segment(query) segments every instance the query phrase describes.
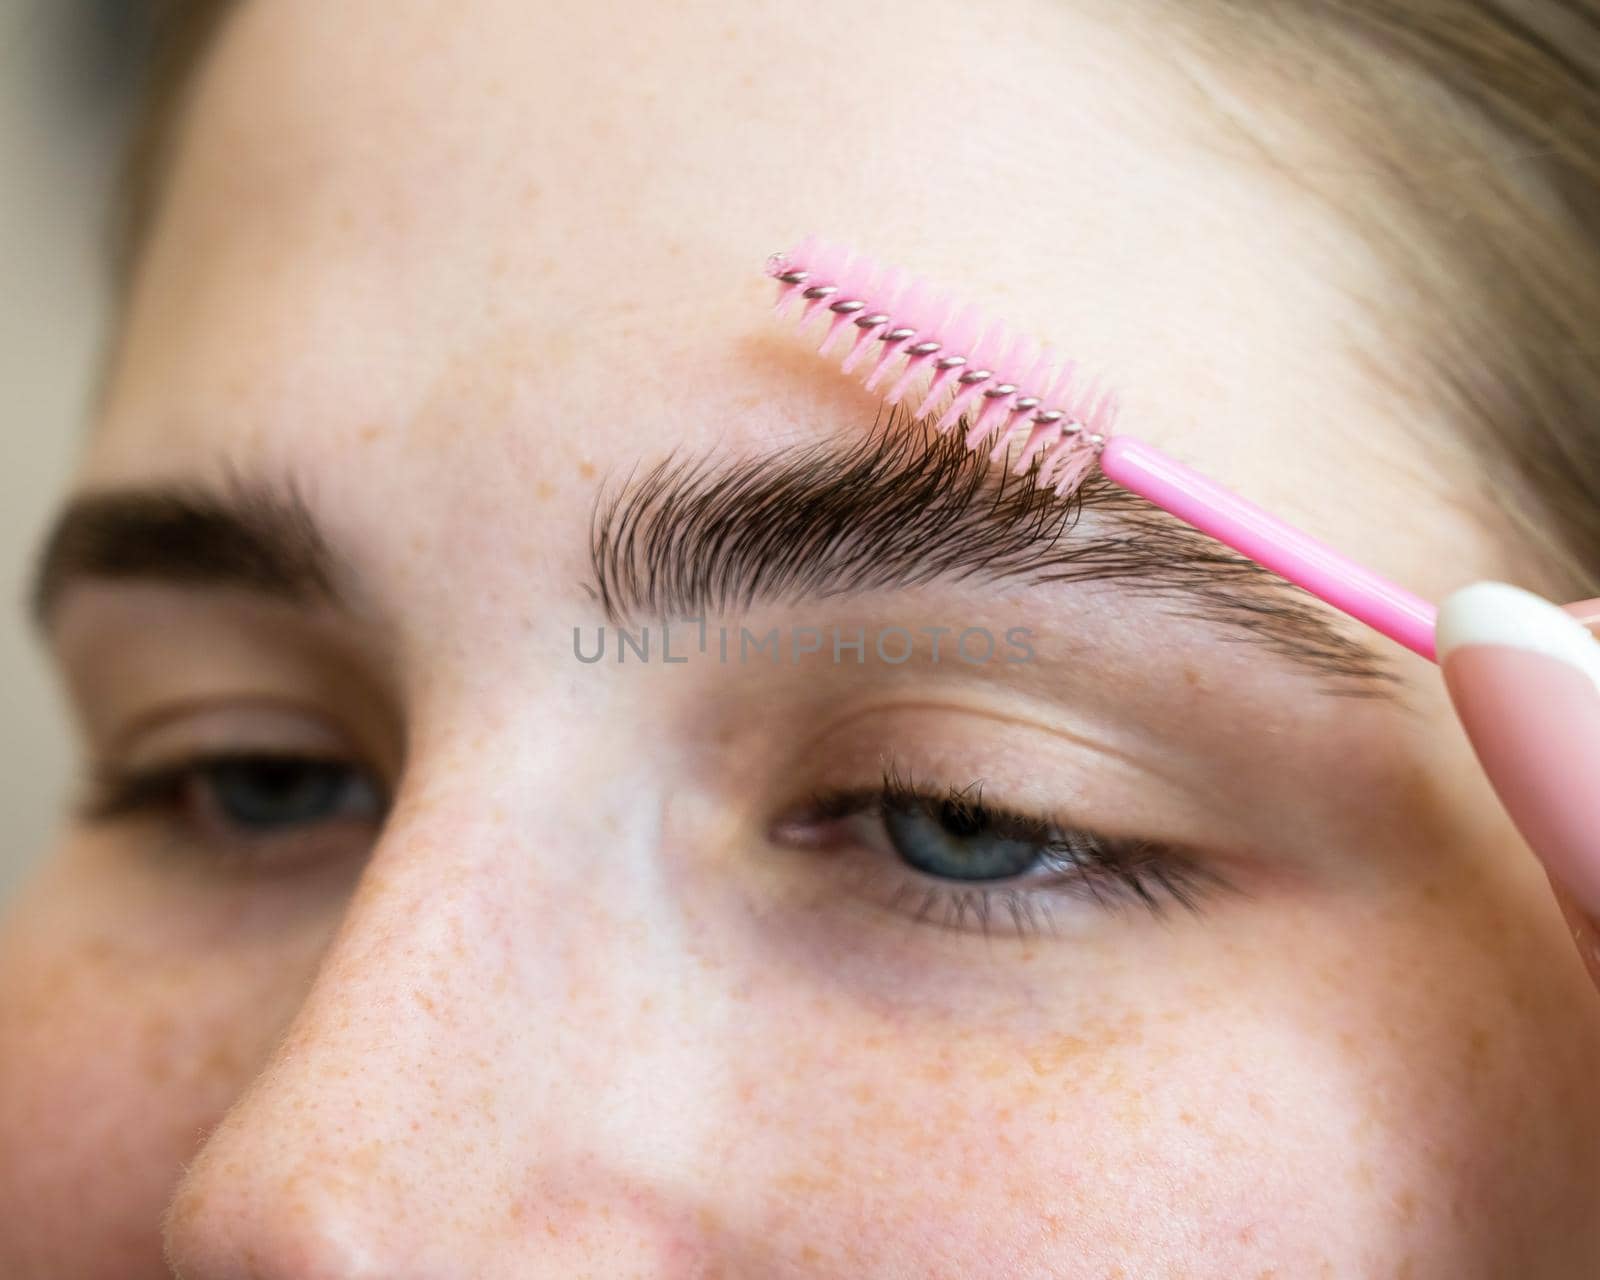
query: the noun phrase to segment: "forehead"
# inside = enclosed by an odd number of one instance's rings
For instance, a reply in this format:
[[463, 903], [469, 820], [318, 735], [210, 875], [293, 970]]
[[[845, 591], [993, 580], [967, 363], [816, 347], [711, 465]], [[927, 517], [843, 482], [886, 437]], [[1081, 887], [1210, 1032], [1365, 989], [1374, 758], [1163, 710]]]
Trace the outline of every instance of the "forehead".
[[[1428, 591], [1432, 565], [1348, 514], [1346, 479], [1382, 505], [1405, 497], [1422, 542], [1469, 537], [1446, 507], [1452, 480], [1425, 461], [1431, 423], [1369, 377], [1352, 349], [1372, 327], [1356, 299], [1381, 295], [1382, 271], [1334, 214], [1281, 179], [1199, 102], [1149, 21], [1033, 0], [1008, 0], [1005, 13], [952, 0], [856, 7], [833, 20], [797, 19], [791, 6], [552, 6], [493, 0], [464, 5], [287, 0], [243, 5], [203, 70], [162, 215], [154, 230], [89, 472], [117, 481], [186, 471], [213, 461], [327, 471], [344, 505], [394, 509], [371, 485], [440, 494], [439, 453], [482, 511], [501, 487], [510, 510], [538, 483], [557, 501], [587, 502], [593, 474], [674, 448], [756, 448], [870, 421], [868, 399], [768, 320], [764, 256], [815, 229], [938, 280], [1113, 377], [1127, 401], [1125, 424]], [[381, 471], [344, 465], [374, 439], [404, 440]], [[1438, 509], [1415, 500], [1419, 474]]]

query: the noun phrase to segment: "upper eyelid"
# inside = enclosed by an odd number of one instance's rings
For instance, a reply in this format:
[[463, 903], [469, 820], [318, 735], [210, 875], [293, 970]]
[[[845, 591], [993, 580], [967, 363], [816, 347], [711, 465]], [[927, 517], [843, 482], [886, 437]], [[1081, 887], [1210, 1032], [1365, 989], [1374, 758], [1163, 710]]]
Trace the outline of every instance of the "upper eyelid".
[[[1009, 742], [1028, 741], [1023, 735], [1039, 735], [1073, 753], [1088, 753], [1172, 788], [1187, 789], [1193, 782], [1137, 746], [1124, 747], [1069, 721], [1064, 714], [1052, 717], [1029, 700], [1007, 699], [999, 706], [993, 696], [952, 689], [936, 698], [895, 692], [858, 702], [842, 717], [828, 720], [818, 731], [802, 739], [796, 750], [796, 759], [828, 753], [824, 749], [862, 722], [876, 718], [909, 715], [934, 715], [947, 727], [972, 718], [988, 729], [1001, 731]], [[893, 751], [876, 753], [872, 760], [879, 779], [884, 769], [903, 766]], [[997, 786], [1002, 780], [999, 775], [989, 775], [982, 781], [985, 787]]]
[[[99, 753], [104, 756], [125, 755], [143, 739], [164, 734], [178, 738], [182, 726], [225, 726], [239, 737], [240, 724], [226, 725], [226, 718], [258, 717], [250, 726], [258, 739], [267, 736], [260, 731], [269, 717], [281, 727], [294, 722], [295, 728], [310, 730], [297, 738], [300, 744], [314, 740], [328, 744], [328, 754], [357, 755], [356, 746], [325, 717], [301, 702], [268, 696], [218, 698], [209, 696], [164, 703], [154, 710], [119, 727]], [[204, 754], [199, 748], [190, 748], [188, 754]]]

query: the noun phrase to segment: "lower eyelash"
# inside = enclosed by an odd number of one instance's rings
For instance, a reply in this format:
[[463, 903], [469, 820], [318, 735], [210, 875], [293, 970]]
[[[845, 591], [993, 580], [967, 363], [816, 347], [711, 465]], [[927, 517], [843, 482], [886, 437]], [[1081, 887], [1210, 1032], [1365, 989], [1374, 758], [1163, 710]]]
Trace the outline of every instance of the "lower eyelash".
[[1048, 900], [1036, 900], [1036, 894], [1015, 890], [951, 888], [923, 883], [902, 883], [893, 893], [887, 905], [919, 922], [958, 932], [970, 932], [974, 923], [986, 937], [992, 934], [995, 921], [1000, 920], [1018, 937], [1028, 937], [1046, 932], [1050, 923]]
[[1030, 882], [989, 887], [940, 884], [907, 871], [900, 873], [900, 883], [891, 887], [887, 906], [910, 914], [916, 921], [963, 932], [976, 927], [987, 936], [998, 927], [1022, 937], [1055, 933], [1054, 909], [1062, 898], [1091, 902], [1109, 912], [1137, 904], [1159, 918], [1175, 903], [1196, 916], [1202, 912], [1207, 891], [1229, 888], [1220, 878], [1195, 866], [1151, 864], [1138, 870], [1119, 867], [1063, 870], [1057, 876], [1040, 875]]

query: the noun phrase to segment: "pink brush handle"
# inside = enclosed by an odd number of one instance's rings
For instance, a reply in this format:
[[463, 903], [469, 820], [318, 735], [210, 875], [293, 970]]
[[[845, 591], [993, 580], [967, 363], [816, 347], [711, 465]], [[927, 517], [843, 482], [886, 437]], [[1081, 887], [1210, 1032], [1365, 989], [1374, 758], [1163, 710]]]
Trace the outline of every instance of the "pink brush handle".
[[1379, 576], [1148, 445], [1116, 435], [1106, 444], [1098, 464], [1105, 475], [1117, 484], [1141, 496], [1425, 658], [1435, 660], [1435, 609], [1431, 604]]

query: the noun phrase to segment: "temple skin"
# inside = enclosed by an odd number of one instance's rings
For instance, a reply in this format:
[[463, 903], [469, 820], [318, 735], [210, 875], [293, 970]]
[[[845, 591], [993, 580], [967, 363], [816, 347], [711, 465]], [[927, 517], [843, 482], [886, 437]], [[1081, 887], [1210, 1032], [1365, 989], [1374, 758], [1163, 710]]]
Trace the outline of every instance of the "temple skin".
[[[940, 280], [1118, 378], [1129, 428], [1426, 597], [1522, 567], [1441, 415], [1380, 385], [1355, 345], [1379, 332], [1357, 299], [1384, 297], [1384, 272], [1354, 231], [1197, 105], [1173, 34], [1139, 4], [927, 1], [796, 12], [794, 5], [244, 0], [203, 69], [76, 481], [77, 490], [293, 482], [355, 587], [352, 610], [156, 582], [76, 582], [48, 626], [90, 764], [143, 763], [218, 743], [347, 755], [395, 796], [383, 826], [348, 817], [291, 842], [261, 871], [211, 858], [213, 839], [152, 813], [68, 821], [0, 930], [0, 1275], [91, 1280], [477, 1277], [1576, 1276], [1591, 1274], [1600, 1239], [1599, 1011], [1544, 878], [1484, 783], [1431, 666], [1396, 649], [1404, 703], [1329, 697], [1302, 671], [1116, 588], [958, 585], [765, 610], [753, 624], [1030, 626], [1041, 661], [1017, 668], [577, 664], [571, 628], [598, 624], [587, 541], [597, 493], [667, 455], [745, 457], [862, 431], [873, 402], [768, 318], [764, 255], [817, 228]], [[772, 826], [816, 788], [873, 785], [886, 752], [920, 775], [1118, 831], [1192, 844], [1240, 890], [1162, 912], [1057, 896], [1052, 928], [1021, 937], [941, 927], [881, 888], [900, 872], [871, 850], [780, 847]], [[1291, 162], [1302, 135], [1265, 120]]]

